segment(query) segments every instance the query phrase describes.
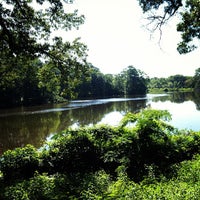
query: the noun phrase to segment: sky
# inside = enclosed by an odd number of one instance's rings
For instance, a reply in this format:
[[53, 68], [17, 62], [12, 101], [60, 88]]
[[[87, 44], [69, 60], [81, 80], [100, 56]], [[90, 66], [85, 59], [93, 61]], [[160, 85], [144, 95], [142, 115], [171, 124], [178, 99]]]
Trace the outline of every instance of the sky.
[[145, 28], [144, 16], [137, 0], [74, 0], [74, 4], [68, 4], [67, 9], [78, 9], [79, 13], [85, 15], [85, 23], [80, 26], [79, 30], [73, 30], [63, 35], [64, 39], [71, 40], [74, 38], [80, 37], [82, 42], [86, 44], [88, 48], [88, 61], [100, 69], [101, 72], [105, 74], [117, 74], [130, 65], [145, 72], [150, 77], [167, 77], [173, 75], [180, 74], [188, 76], [193, 76], [196, 69], [200, 67], [199, 57], [200, 53], [200, 48], [188, 54], [181, 55], [176, 51], [177, 44], [180, 40], [180, 34], [176, 30], [176, 26], [177, 18], [172, 19], [163, 29], [162, 37], [159, 44], [159, 34], [154, 34], [152, 38], [151, 33]]

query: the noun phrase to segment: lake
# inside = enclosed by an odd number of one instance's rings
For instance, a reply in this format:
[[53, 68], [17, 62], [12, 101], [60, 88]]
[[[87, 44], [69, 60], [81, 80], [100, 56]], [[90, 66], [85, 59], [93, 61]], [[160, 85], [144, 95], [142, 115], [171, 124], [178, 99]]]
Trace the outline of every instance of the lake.
[[128, 112], [137, 112], [144, 108], [149, 107], [156, 109], [168, 110], [172, 115], [172, 121], [169, 123], [180, 129], [191, 129], [196, 131], [200, 131], [200, 98], [192, 93], [173, 93], [169, 94], [148, 94], [145, 96], [138, 96], [126, 98], [111, 98], [103, 99], [81, 100], [70, 101], [69, 103], [57, 104], [51, 104], [39, 106], [26, 107], [22, 107], [10, 109], [4, 109], [0, 110], [0, 154], [9, 149], [13, 149], [17, 147], [22, 147], [29, 143], [39, 148], [43, 143], [55, 133], [70, 127], [90, 126], [96, 124], [109, 124], [114, 126], [118, 124], [123, 117]]

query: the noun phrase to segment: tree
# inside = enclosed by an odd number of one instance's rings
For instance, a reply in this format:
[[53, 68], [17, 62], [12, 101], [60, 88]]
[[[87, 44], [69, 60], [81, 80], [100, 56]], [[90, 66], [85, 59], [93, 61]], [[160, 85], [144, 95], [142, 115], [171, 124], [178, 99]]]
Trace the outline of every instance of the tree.
[[119, 91], [124, 95], [129, 95], [142, 94], [146, 94], [147, 88], [147, 84], [148, 78], [145, 73], [137, 69], [132, 66], [129, 66], [121, 72], [117, 77], [116, 75], [116, 79], [115, 83], [120, 85], [117, 86]]
[[150, 24], [153, 25], [152, 31], [159, 29], [162, 34], [162, 26], [168, 22], [168, 20], [177, 14], [180, 16], [180, 21], [177, 25], [177, 31], [181, 32], [182, 37], [182, 41], [178, 44], [177, 50], [182, 54], [183, 53], [187, 53], [193, 50], [197, 47], [195, 43], [195, 39], [200, 39], [200, 22], [199, 18], [200, 14], [200, 1], [198, 0], [149, 0], [151, 1], [143, 0], [139, 0], [140, 5], [145, 13], [148, 13], [148, 20], [150, 20]]
[[159, 78], [155, 77], [150, 79], [148, 86], [149, 89], [153, 89], [157, 88], [162, 89], [165, 91], [172, 90], [178, 90], [182, 88], [193, 88], [194, 86], [193, 82], [193, 77], [189, 76], [185, 76], [177, 74], [178, 75], [174, 75], [167, 78]]
[[194, 89], [197, 93], [198, 92], [200, 91], [200, 68], [199, 68], [195, 70], [194, 83]]
[[[50, 100], [54, 99], [56, 94], [63, 97], [71, 97], [73, 96], [72, 92], [76, 85], [80, 83], [80, 77], [86, 73], [88, 69], [87, 58], [87, 47], [79, 41], [79, 39], [74, 40], [72, 43], [64, 41], [61, 37], [53, 37], [52, 33], [61, 29], [67, 31], [73, 28], [78, 28], [84, 21], [84, 16], [79, 16], [77, 11], [71, 12], [73, 13], [66, 12], [66, 0], [2, 0], [0, 3], [0, 83], [0, 92], [3, 93], [6, 101], [11, 97], [6, 95], [10, 93], [8, 89], [12, 89], [13, 93], [13, 103], [17, 103], [21, 99], [29, 98], [25, 95], [23, 84], [27, 86], [26, 82], [30, 77], [32, 72], [35, 71], [32, 75], [35, 79], [34, 83], [37, 90], [39, 90], [55, 94]], [[44, 65], [40, 66], [34, 66], [33, 61], [40, 59]], [[29, 87], [29, 96], [31, 96], [31, 91]], [[20, 90], [16, 93], [15, 89]]]
[[[56, 56], [50, 50], [56, 49], [55, 40], [54, 44], [50, 44], [49, 41], [50, 40], [52, 31], [63, 29], [67, 31], [73, 27], [77, 27], [84, 22], [84, 16], [78, 16], [76, 11], [73, 13], [66, 13], [64, 9], [64, 0], [26, 0], [28, 1], [20, 0], [2, 0], [0, 4], [0, 36], [1, 50], [7, 49], [11, 55], [27, 54], [29, 55], [36, 56], [45, 54], [45, 55], [53, 57]], [[42, 9], [36, 9], [36, 6], [40, 8], [45, 7]]]
[[188, 78], [182, 75], [177, 75], [179, 74], [172, 76], [171, 75], [168, 79], [169, 83], [171, 83], [171, 88], [176, 89], [180, 88], [184, 88], [185, 86], [185, 82], [187, 79]]
[[105, 97], [112, 96], [116, 94], [115, 92], [114, 83], [113, 85], [114, 76], [110, 74], [105, 74], [101, 73], [99, 69], [91, 65], [90, 68], [90, 75], [88, 79], [86, 79], [84, 75], [82, 78], [83, 80], [81, 84], [76, 88], [75, 92], [76, 92], [78, 97], [80, 98], [85, 97]]
[[26, 104], [32, 100], [37, 101], [40, 99], [40, 92], [38, 86], [37, 88], [38, 80], [37, 75], [38, 69], [42, 64], [39, 60], [35, 59], [26, 58], [25, 60], [23, 56], [21, 56], [13, 57], [12, 59], [7, 58], [7, 61], [5, 56], [2, 56], [3, 52], [0, 52], [0, 92], [1, 96], [0, 101], [0, 107], [3, 106], [8, 106], [18, 104], [22, 104], [20, 103]]
[[168, 78], [163, 78], [153, 77], [155, 78], [151, 78], [148, 84], [148, 88], [151, 89], [156, 89], [154, 88], [162, 89], [160, 88], [165, 89], [169, 87], [168, 84], [169, 86], [167, 79]]

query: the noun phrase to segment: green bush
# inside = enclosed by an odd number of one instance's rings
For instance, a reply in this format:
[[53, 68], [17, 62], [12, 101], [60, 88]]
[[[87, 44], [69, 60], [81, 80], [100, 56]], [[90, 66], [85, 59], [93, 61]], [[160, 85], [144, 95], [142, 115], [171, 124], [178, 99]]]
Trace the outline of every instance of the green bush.
[[81, 134], [71, 136], [70, 131], [68, 131], [65, 136], [62, 136], [58, 138], [48, 146], [47, 150], [44, 150], [42, 158], [43, 162], [42, 161], [43, 167], [43, 168], [51, 172], [52, 173], [60, 172], [61, 173], [73, 173], [77, 172], [81, 173], [85, 173], [89, 171], [94, 171], [99, 168], [99, 167], [101, 160], [99, 154], [99, 150], [88, 137], [87, 135]]
[[124, 166], [128, 175], [136, 181], [140, 181], [149, 174], [149, 169], [153, 167], [154, 176], [158, 176], [163, 173], [170, 174], [172, 164], [182, 162], [180, 161], [191, 159], [194, 154], [200, 152], [199, 143], [200, 145], [200, 135], [199, 133], [184, 131], [179, 131], [166, 123], [171, 117], [170, 112], [148, 109], [136, 114], [128, 113], [124, 118], [118, 127], [102, 126], [97, 126], [90, 128], [83, 128], [75, 130], [68, 130], [55, 136], [53, 141], [43, 153], [43, 165], [47, 171], [56, 171], [69, 173], [94, 171], [102, 169], [114, 176], [117, 175], [116, 171], [120, 166]]
[[178, 171], [178, 180], [182, 181], [183, 182], [191, 183], [192, 184], [196, 184], [196, 183], [200, 184], [200, 155], [196, 155], [192, 160], [184, 161], [181, 163], [180, 168]]
[[56, 200], [67, 199], [68, 195], [67, 196], [68, 191], [62, 191], [57, 187], [58, 183], [63, 181], [61, 177], [57, 176], [51, 176], [53, 177], [48, 176], [45, 174], [40, 175], [36, 173], [33, 177], [28, 180], [24, 180], [24, 181], [8, 187], [6, 187], [4, 194], [3, 199], [8, 200]]
[[38, 150], [30, 145], [10, 151], [5, 152], [0, 158], [0, 199], [32, 199], [36, 200], [45, 199], [109, 199], [179, 199], [197, 199], [200, 195], [200, 155], [200, 132], [196, 132], [184, 130], [181, 131], [174, 128], [167, 123], [170, 118], [170, 114], [166, 111], [162, 111], [147, 109], [139, 113], [135, 114], [128, 113], [118, 127], [104, 126], [95, 126], [91, 128], [69, 129], [61, 133], [56, 134], [51, 141]]
[[31, 145], [28, 145], [23, 148], [17, 148], [14, 150], [9, 150], [4, 153], [0, 158], [0, 170], [3, 174], [3, 177], [5, 181], [12, 182], [14, 179], [14, 181], [17, 179], [22, 179], [32, 177], [35, 172], [35, 171], [39, 169], [39, 165], [40, 161], [39, 157], [39, 153], [36, 149], [36, 148]]

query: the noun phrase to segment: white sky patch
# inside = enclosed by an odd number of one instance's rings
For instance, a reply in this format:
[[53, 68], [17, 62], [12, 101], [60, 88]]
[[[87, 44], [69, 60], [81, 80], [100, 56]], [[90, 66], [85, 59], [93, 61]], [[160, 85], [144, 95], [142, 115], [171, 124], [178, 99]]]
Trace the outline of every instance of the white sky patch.
[[195, 51], [185, 55], [179, 55], [176, 49], [177, 44], [180, 40], [180, 35], [176, 30], [177, 17], [170, 21], [169, 24], [163, 27], [162, 39], [159, 46], [158, 42], [160, 37], [156, 34], [154, 38], [150, 40], [150, 33], [144, 27], [143, 13], [136, 0], [87, 0], [75, 0], [74, 4], [66, 5], [71, 9], [78, 9], [80, 14], [85, 15], [85, 22], [78, 31], [70, 31], [67, 33], [60, 33], [67, 40], [69, 40], [77, 37], [81, 37], [81, 41], [87, 45], [89, 50], [88, 55], [88, 61], [92, 63], [96, 67], [97, 67], [104, 73], [110, 73], [114, 74], [119, 73], [125, 68], [131, 65], [143, 71], [151, 77], [166, 77], [177, 74], [189, 75], [193, 76], [196, 69], [200, 67], [199, 57], [200, 53], [200, 49], [195, 50]]

